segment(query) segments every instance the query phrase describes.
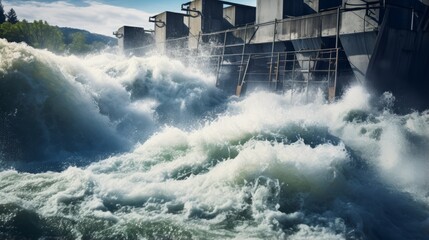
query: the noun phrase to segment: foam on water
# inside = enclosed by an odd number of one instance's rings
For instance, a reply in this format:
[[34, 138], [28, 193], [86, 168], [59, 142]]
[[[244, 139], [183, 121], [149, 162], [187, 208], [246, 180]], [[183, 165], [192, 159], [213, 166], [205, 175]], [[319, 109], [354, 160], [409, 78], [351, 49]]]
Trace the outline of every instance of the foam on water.
[[[126, 152], [80, 167], [70, 167], [60, 172], [25, 173], [14, 170], [3, 170], [0, 174], [0, 238], [19, 237], [38, 238], [61, 237], [68, 239], [338, 239], [426, 239], [429, 234], [429, 136], [429, 112], [416, 112], [406, 115], [396, 115], [388, 109], [370, 105], [371, 96], [361, 87], [352, 87], [335, 103], [327, 104], [322, 96], [308, 104], [298, 100], [301, 96], [280, 95], [264, 92], [256, 92], [242, 99], [224, 99], [210, 84], [211, 80], [199, 71], [163, 57], [135, 58], [127, 59], [108, 53], [84, 58], [57, 56], [20, 45], [1, 42], [3, 51], [8, 48], [25, 52], [15, 60], [10, 60], [15, 53], [8, 52], [8, 62], [1, 65], [2, 72], [12, 69], [23, 73], [22, 67], [12, 65], [26, 60], [25, 53], [54, 65], [49, 70], [60, 68], [63, 77], [52, 82], [68, 82], [67, 93], [80, 95], [69, 103], [79, 105], [79, 114], [86, 114], [86, 124], [101, 126], [100, 133], [109, 132], [108, 138], [121, 139], [126, 133]], [[133, 123], [140, 118], [146, 123], [141, 125]]]
[[[1, 118], [4, 123], [0, 131], [4, 133], [1, 140], [4, 158], [14, 161], [50, 161], [49, 165], [54, 166], [53, 162], [69, 162], [79, 165], [79, 158], [96, 159], [111, 154], [130, 150], [136, 142], [143, 141], [161, 126], [167, 124], [184, 127], [191, 126], [210, 111], [216, 111], [216, 107], [223, 105], [227, 98], [214, 85], [214, 78], [198, 69], [186, 67], [179, 61], [157, 56], [142, 58], [133, 57], [130, 59], [119, 55], [108, 53], [96, 54], [84, 57], [66, 56], [58, 56], [43, 50], [37, 50], [22, 44], [8, 43], [4, 40], [0, 40], [0, 49], [1, 59], [0, 64]], [[14, 166], [29, 171], [25, 164]], [[57, 170], [58, 166], [50, 169]]]

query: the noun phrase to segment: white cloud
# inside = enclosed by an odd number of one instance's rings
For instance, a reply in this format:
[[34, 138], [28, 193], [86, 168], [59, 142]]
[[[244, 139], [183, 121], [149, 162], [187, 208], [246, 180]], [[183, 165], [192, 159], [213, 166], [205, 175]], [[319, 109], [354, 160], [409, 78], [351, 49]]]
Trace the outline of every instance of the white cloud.
[[38, 20], [45, 20], [51, 25], [56, 25], [62, 27], [69, 27], [83, 29], [87, 30], [91, 32], [105, 35], [112, 36], [112, 32], [117, 30], [121, 26], [126, 25], [144, 27], [146, 30], [154, 27], [148, 21], [149, 16], [154, 15], [146, 12], [134, 9], [102, 4], [95, 1], [88, 1], [86, 6], [78, 6], [62, 1], [47, 3], [31, 1], [20, 2], [4, 1], [3, 4], [5, 9], [14, 8], [17, 13], [19, 19], [25, 19], [29, 21]]

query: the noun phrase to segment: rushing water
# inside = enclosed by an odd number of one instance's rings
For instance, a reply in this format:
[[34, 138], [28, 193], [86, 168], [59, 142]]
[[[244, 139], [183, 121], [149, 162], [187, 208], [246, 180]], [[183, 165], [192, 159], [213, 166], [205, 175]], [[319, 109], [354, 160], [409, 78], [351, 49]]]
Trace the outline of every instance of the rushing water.
[[383, 104], [374, 106], [367, 91], [361, 87], [352, 87], [335, 103], [327, 104], [322, 96], [309, 104], [299, 100], [300, 96], [279, 95], [265, 92], [256, 92], [242, 99], [228, 98], [214, 87], [214, 78], [198, 67], [187, 67], [178, 61], [159, 56], [140, 58], [127, 58], [108, 53], [82, 57], [65, 57], [0, 40], [0, 160], [2, 168], [0, 175], [0, 239], [282, 239], [429, 239], [429, 112], [413, 112], [407, 115], [398, 115], [389, 110], [394, 98], [385, 93]]

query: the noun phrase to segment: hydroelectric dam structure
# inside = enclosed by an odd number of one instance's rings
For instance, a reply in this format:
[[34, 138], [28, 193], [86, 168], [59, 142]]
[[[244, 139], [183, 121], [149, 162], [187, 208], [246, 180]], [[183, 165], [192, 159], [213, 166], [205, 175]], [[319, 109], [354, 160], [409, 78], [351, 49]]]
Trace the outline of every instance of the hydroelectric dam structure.
[[340, 94], [345, 87], [354, 84], [362, 84], [379, 94], [389, 91], [397, 98], [399, 105], [420, 109], [427, 108], [429, 103], [429, 1], [425, 0], [256, 0], [256, 7], [218, 0], [194, 0], [181, 5], [182, 13], [166, 12], [150, 17], [149, 21], [154, 23], [154, 30], [148, 31], [138, 27], [124, 26], [114, 33], [119, 39], [119, 46], [125, 53], [142, 54], [155, 49], [160, 53], [179, 58], [186, 56], [199, 63], [205, 62], [216, 77], [216, 86], [231, 94], [242, 95], [257, 88], [261, 88], [277, 92], [305, 92], [308, 99], [321, 89], [330, 101]]

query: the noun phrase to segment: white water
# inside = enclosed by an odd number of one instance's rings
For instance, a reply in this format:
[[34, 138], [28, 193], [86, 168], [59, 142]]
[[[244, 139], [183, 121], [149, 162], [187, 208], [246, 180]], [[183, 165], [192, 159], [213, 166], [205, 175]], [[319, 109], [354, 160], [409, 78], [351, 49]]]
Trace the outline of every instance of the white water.
[[157, 56], [145, 58], [132, 57], [131, 59], [111, 53], [97, 54], [81, 58], [72, 56], [57, 56], [47, 51], [33, 49], [20, 44], [8, 43], [0, 39], [1, 58], [0, 65], [0, 73], [2, 77], [2, 115], [9, 135], [14, 135], [14, 141], [10, 141], [9, 136], [3, 142], [10, 151], [4, 153], [14, 160], [35, 161], [47, 160], [61, 161], [82, 156], [95, 158], [108, 154], [130, 150], [138, 141], [143, 141], [161, 126], [165, 124], [172, 124], [183, 127], [194, 126], [203, 116], [210, 116], [210, 111], [215, 112], [218, 106], [222, 106], [227, 99], [220, 90], [214, 88], [214, 78], [195, 68], [186, 67], [179, 61]]
[[[88, 149], [74, 144], [75, 134], [57, 136], [57, 131], [70, 128], [70, 122], [51, 128], [52, 120], [39, 111], [35, 122], [28, 120], [25, 104], [40, 109], [46, 108], [49, 99], [62, 93], [54, 102], [68, 111], [52, 108], [60, 120], [64, 114], [78, 121], [72, 130], [84, 129], [82, 138], [89, 139], [90, 146], [103, 150], [108, 146], [119, 147], [120, 154], [80, 167], [69, 167], [63, 171], [30, 174], [6, 169], [0, 172], [0, 236], [56, 237], [94, 239], [157, 239], [226, 239], [426, 239], [429, 233], [429, 112], [416, 112], [402, 116], [369, 104], [371, 97], [362, 87], [351, 87], [337, 103], [327, 104], [321, 96], [312, 103], [303, 104], [287, 95], [258, 92], [241, 99], [227, 99], [214, 87], [213, 78], [198, 69], [185, 66], [177, 61], [158, 56], [128, 59], [108, 53], [89, 56], [85, 58], [56, 56], [50, 53], [0, 41], [0, 81], [10, 81], [5, 86], [13, 86], [10, 79], [25, 79], [32, 101], [22, 101], [18, 104], [9, 97], [8, 108], [1, 105], [8, 124], [13, 127], [16, 119], [20, 125], [36, 122], [47, 136], [35, 149], [51, 148], [54, 161], [58, 161], [61, 152], [71, 148], [76, 155]], [[39, 77], [28, 66], [36, 68], [35, 62], [41, 62], [44, 70], [52, 72], [47, 78]], [[53, 148], [47, 138], [60, 139], [63, 145]], [[26, 74], [32, 78], [14, 78], [13, 71]], [[110, 145], [98, 144], [101, 138]], [[33, 138], [37, 133], [23, 132]]]

